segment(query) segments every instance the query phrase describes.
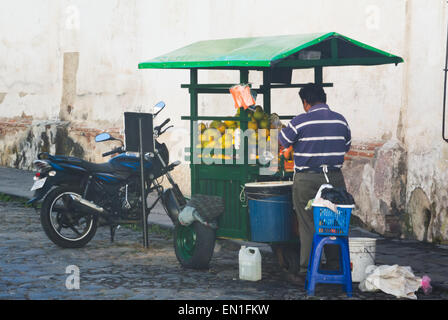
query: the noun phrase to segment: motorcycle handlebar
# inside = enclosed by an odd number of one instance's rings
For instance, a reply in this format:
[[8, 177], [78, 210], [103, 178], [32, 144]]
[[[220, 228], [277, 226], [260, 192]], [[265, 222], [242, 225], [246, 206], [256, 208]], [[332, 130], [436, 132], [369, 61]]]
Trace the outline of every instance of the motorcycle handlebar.
[[122, 153], [123, 151], [124, 150], [120, 147], [118, 147], [108, 152], [102, 154], [103, 158], [104, 157], [117, 153]]
[[170, 118], [167, 119], [159, 126], [155, 128], [155, 130], [157, 133], [158, 134], [159, 134], [161, 130], [164, 126], [170, 122]]
[[160, 135], [164, 134], [167, 130], [175, 126], [172, 126], [174, 125], [167, 127], [166, 129], [161, 132], [160, 132], [159, 136]]

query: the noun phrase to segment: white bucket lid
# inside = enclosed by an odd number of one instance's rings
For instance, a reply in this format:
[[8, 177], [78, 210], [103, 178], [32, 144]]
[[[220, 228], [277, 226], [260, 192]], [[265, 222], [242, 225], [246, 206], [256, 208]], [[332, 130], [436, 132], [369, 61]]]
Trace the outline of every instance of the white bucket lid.
[[269, 181], [267, 182], [259, 182], [249, 183], [245, 184], [245, 187], [255, 188], [258, 187], [280, 187], [291, 186], [293, 185], [293, 181]]
[[352, 246], [375, 246], [376, 244], [376, 240], [378, 240], [374, 238], [362, 237], [350, 237], [349, 240], [349, 245]]
[[[336, 204], [335, 203], [336, 207], [343, 208], [350, 208], [354, 209], [355, 207], [355, 205], [340, 205]], [[312, 206], [315, 207], [324, 207], [320, 204], [314, 204], [313, 202]]]

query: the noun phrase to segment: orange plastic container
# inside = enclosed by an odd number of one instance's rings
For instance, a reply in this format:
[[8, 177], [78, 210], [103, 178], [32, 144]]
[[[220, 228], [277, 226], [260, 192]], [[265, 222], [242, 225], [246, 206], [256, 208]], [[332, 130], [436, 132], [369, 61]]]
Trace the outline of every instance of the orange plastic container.
[[242, 107], [246, 110], [249, 106], [253, 106], [256, 103], [251, 93], [250, 88], [248, 85], [237, 85], [230, 88], [230, 92], [235, 102], [235, 108], [239, 108]]

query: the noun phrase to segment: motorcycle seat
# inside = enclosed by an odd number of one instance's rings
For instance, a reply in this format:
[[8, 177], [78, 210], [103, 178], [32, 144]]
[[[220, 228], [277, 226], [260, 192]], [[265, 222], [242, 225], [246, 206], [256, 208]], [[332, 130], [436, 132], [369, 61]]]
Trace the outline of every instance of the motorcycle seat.
[[104, 163], [100, 164], [90, 162], [74, 157], [56, 155], [58, 156], [52, 156], [52, 160], [58, 162], [67, 163], [80, 166], [81, 167], [91, 172], [95, 172], [112, 173], [116, 171], [112, 166], [112, 165], [108, 163]]
[[49, 156], [52, 161], [59, 162], [75, 164], [80, 165], [83, 161], [84, 160], [75, 157], [59, 155], [51, 155]]
[[91, 172], [100, 173], [112, 173], [116, 172], [116, 171], [110, 163], [104, 163], [100, 164], [83, 161], [82, 165], [81, 166]]

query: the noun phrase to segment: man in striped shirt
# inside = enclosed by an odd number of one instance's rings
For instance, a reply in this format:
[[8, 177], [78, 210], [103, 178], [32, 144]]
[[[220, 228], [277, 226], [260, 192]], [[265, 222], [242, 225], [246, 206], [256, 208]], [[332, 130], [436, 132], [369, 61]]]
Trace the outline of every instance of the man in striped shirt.
[[[345, 187], [345, 182], [341, 170], [344, 160], [345, 153], [349, 151], [351, 144], [351, 134], [349, 126], [345, 118], [340, 114], [330, 110], [326, 102], [326, 95], [322, 87], [314, 84], [308, 84], [299, 91], [305, 112], [297, 116], [279, 133], [279, 142], [286, 148], [293, 146], [294, 152], [295, 172], [293, 190], [293, 201], [299, 224], [300, 248], [300, 265], [299, 276], [302, 281], [306, 275], [314, 231], [313, 215], [312, 210], [304, 210], [309, 200], [314, 198], [321, 185], [327, 183], [325, 173], [331, 185], [338, 188]], [[328, 245], [325, 251], [327, 259], [327, 264], [329, 268], [337, 266], [338, 252], [336, 247]]]

